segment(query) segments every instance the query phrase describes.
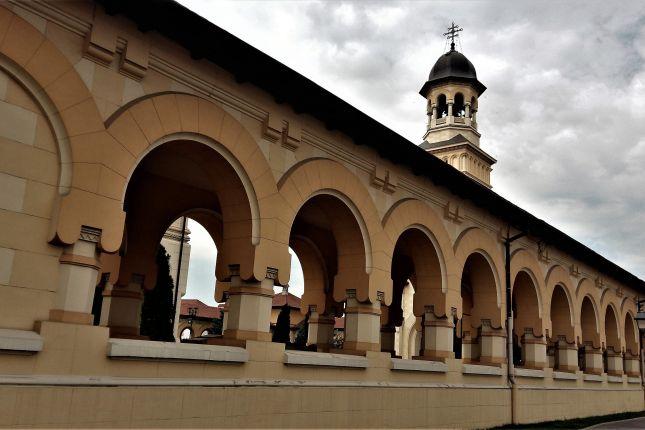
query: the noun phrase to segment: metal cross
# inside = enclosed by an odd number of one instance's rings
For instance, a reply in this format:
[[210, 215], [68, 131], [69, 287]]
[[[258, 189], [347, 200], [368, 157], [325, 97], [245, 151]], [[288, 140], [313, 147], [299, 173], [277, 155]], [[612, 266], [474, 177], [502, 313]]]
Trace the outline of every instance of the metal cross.
[[457, 25], [453, 21], [451, 26], [448, 28], [448, 32], [442, 34], [445, 36], [449, 39], [451, 40], [451, 51], [454, 51], [455, 45], [455, 38], [459, 36], [459, 32], [463, 31], [463, 28], [461, 28]]

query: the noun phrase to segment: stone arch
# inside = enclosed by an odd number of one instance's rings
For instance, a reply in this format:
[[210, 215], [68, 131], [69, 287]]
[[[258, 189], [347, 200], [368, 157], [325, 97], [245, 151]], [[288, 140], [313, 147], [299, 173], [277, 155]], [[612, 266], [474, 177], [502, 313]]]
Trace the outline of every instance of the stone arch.
[[621, 332], [621, 324], [619, 318], [620, 313], [618, 313], [616, 306], [612, 301], [607, 301], [603, 307], [603, 323], [602, 327], [603, 329], [601, 338], [604, 342], [606, 349], [613, 348], [615, 352], [621, 352], [621, 343], [622, 339]]
[[269, 266], [288, 273], [289, 252], [277, 253], [263, 239], [273, 239], [263, 233], [262, 224], [275, 223], [275, 211], [270, 210], [275, 204], [277, 187], [268, 163], [262, 152], [249, 132], [234, 118], [217, 105], [199, 97], [187, 94], [165, 93], [144, 97], [133, 102], [120, 111], [110, 119], [108, 128], [103, 132], [85, 136], [76, 144], [88, 146], [79, 156], [86, 162], [103, 165], [112, 173], [111, 180], [102, 187], [100, 197], [109, 197], [109, 207], [95, 201], [93, 206], [101, 209], [88, 214], [74, 209], [81, 205], [92, 207], [90, 200], [84, 198], [64, 200], [59, 233], [70, 241], [77, 226], [83, 223], [78, 214], [90, 219], [89, 224], [102, 229], [101, 245], [105, 251], [114, 252], [120, 245], [125, 216], [120, 205], [126, 184], [138, 161], [155, 148], [172, 140], [182, 139], [196, 141], [215, 149], [229, 161], [244, 182], [244, 187], [252, 206], [253, 229], [249, 242], [255, 246], [253, 258], [242, 270], [241, 275], [247, 279], [263, 279]]
[[0, 68], [23, 87], [34, 99], [44, 113], [54, 137], [58, 151], [59, 163], [60, 168], [59, 172], [58, 189], [58, 194], [62, 196], [67, 195], [70, 191], [72, 180], [72, 154], [66, 128], [60, 116], [56, 115], [57, 111], [53, 101], [36, 80], [21, 67], [11, 60], [4, 54], [0, 54]]
[[[80, 235], [80, 226], [85, 225], [100, 228], [92, 216], [73, 222], [74, 226], [65, 228], [64, 225], [79, 207], [90, 207], [95, 208], [94, 212], [110, 211], [110, 204], [104, 199], [90, 197], [97, 195], [98, 169], [90, 182], [95, 182], [89, 188], [83, 184], [81, 178], [87, 178], [90, 167], [76, 155], [83, 150], [75, 147], [76, 140], [83, 136], [102, 131], [104, 127], [98, 109], [90, 92], [74, 67], [56, 45], [34, 26], [4, 6], [0, 6], [0, 67], [13, 77], [32, 94], [47, 116], [58, 147], [60, 166], [58, 189], [59, 198], [54, 206], [51, 226], [48, 238], [50, 242], [69, 244], [74, 243]], [[119, 212], [112, 210], [110, 215], [119, 218]], [[65, 205], [74, 207], [65, 209]]]
[[[390, 259], [385, 250], [384, 240], [377, 210], [366, 188], [354, 174], [341, 164], [335, 161], [326, 159], [315, 159], [300, 164], [286, 172], [279, 182], [279, 197], [283, 202], [280, 218], [281, 225], [276, 230], [275, 241], [286, 246], [289, 242], [291, 228], [298, 212], [306, 202], [316, 196], [325, 195], [333, 196], [344, 203], [351, 211], [361, 231], [365, 253], [365, 272], [368, 277], [368, 285], [356, 289], [357, 300], [377, 302], [379, 292], [384, 293], [384, 304], [391, 302], [391, 280], [389, 276]], [[288, 279], [279, 278], [281, 283], [287, 283]]]
[[575, 303], [573, 299], [575, 295], [568, 272], [561, 265], [554, 265], [548, 271], [545, 280], [546, 291], [545, 289], [546, 296], [544, 301], [545, 307], [549, 312], [548, 319], [550, 322], [551, 318], [550, 312], [551, 308], [551, 301], [553, 297], [554, 290], [558, 285], [562, 288], [566, 296], [566, 297], [570, 311], [570, 318], [571, 326], [575, 327], [576, 320], [575, 307]]
[[243, 279], [252, 279], [254, 253], [252, 200], [254, 196], [253, 191], [245, 194], [244, 178], [226, 154], [210, 142], [188, 133], [179, 133], [170, 135], [150, 146], [129, 176], [122, 201], [126, 217], [127, 244], [123, 250], [118, 285], [126, 287], [135, 274], [146, 289], [154, 288], [156, 280], [156, 248], [168, 226], [177, 219], [194, 213], [196, 218], [208, 221], [211, 236], [218, 246], [216, 272], [218, 280], [226, 280], [230, 275], [229, 267], [237, 266]]
[[632, 311], [628, 310], [624, 315], [623, 322], [624, 320], [624, 328], [623, 332], [624, 334], [623, 338], [624, 350], [629, 353], [633, 356], [639, 356], [639, 331]]
[[512, 287], [513, 289], [515, 279], [521, 270], [529, 275], [535, 286], [539, 308], [538, 309], [539, 318], [543, 318], [544, 313], [544, 301], [543, 299], [546, 289], [543, 272], [540, 266], [536, 256], [524, 248], [520, 248], [512, 252], [511, 257], [511, 279]]
[[[387, 245], [386, 254], [392, 259], [397, 241], [406, 230], [413, 228], [421, 231], [426, 236], [436, 252], [441, 272], [441, 296], [436, 296], [427, 303], [440, 301], [443, 305], [441, 309], [436, 306], [435, 311], [438, 316], [447, 314], [451, 311], [448, 303], [458, 301], [459, 288], [458, 275], [456, 271], [454, 256], [449, 235], [438, 215], [426, 204], [415, 199], [404, 199], [397, 202], [391, 207], [383, 218], [382, 224]], [[416, 300], [414, 306], [414, 315], [421, 315], [423, 311], [422, 300]], [[415, 284], [415, 294], [421, 293], [419, 297], [423, 296], [422, 292], [416, 291], [417, 287]], [[448, 300], [448, 296], [453, 296], [452, 300]]]
[[580, 336], [580, 342], [583, 346], [587, 342], [591, 342], [594, 348], [600, 348], [600, 335], [601, 331], [600, 324], [600, 319], [596, 302], [590, 294], [585, 294], [580, 300], [579, 314]]
[[[453, 248], [455, 254], [456, 272], [458, 275], [458, 284], [460, 289], [461, 279], [466, 261], [473, 253], [477, 253], [483, 256], [490, 266], [495, 280], [497, 306], [500, 312], [500, 321], [504, 319], [503, 316], [504, 310], [503, 306], [504, 300], [502, 293], [501, 276], [499, 270], [504, 267], [500, 245], [493, 237], [477, 227], [470, 227], [461, 232], [455, 241]], [[462, 308], [460, 301], [458, 305], [454, 304], [452, 306], [458, 308], [458, 316], [461, 316]]]
[[524, 267], [512, 276], [512, 284], [514, 327], [514, 333], [519, 340], [527, 330], [525, 329], [532, 329], [534, 337], [541, 337], [545, 331], [545, 325], [541, 310], [542, 306], [537, 279], [530, 269]]

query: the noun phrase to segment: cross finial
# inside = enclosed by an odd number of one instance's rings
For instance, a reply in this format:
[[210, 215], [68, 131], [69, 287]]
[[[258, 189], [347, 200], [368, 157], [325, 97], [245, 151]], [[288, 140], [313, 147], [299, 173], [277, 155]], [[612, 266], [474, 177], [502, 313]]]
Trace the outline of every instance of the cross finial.
[[451, 25], [448, 29], [448, 32], [442, 34], [448, 38], [449, 39], [451, 40], [451, 51], [455, 51], [455, 38], [459, 36], [459, 32], [463, 31], [463, 28], [461, 28], [457, 25], [453, 21]]

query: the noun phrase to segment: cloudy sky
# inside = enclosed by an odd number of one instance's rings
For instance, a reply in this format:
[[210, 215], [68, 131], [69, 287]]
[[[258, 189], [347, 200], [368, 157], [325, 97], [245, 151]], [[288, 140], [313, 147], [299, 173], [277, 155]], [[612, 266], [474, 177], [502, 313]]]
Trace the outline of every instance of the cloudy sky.
[[[452, 20], [464, 28], [458, 48], [475, 64], [479, 78], [488, 88], [479, 101], [478, 123], [482, 134], [481, 146], [498, 159], [492, 178], [495, 191], [557, 227], [637, 275], [645, 279], [645, 254], [641, 251], [645, 236], [645, 2], [599, 2], [560, 2], [468, 2], [374, 2], [238, 1], [180, 0], [185, 6], [306, 76], [411, 140], [419, 144], [425, 127], [425, 100], [417, 94], [434, 62], [447, 49], [442, 34]], [[212, 263], [199, 236], [193, 236], [194, 271]], [[192, 292], [209, 281], [192, 273], [188, 282]]]

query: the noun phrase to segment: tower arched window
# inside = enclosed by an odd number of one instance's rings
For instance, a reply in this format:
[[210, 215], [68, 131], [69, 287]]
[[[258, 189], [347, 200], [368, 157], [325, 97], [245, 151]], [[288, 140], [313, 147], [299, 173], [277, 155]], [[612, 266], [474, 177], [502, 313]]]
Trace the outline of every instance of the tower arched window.
[[464, 98], [463, 94], [459, 93], [458, 92], [455, 96], [454, 100], [453, 109], [453, 116], [458, 117], [465, 117], [465, 105]]
[[471, 98], [470, 107], [470, 117], [472, 118], [474, 113], [477, 109], [477, 101], [475, 97], [474, 96]]
[[437, 99], [437, 117], [439, 118], [443, 118], [447, 116], [448, 112], [448, 108], [446, 96], [444, 94], [440, 94]]

